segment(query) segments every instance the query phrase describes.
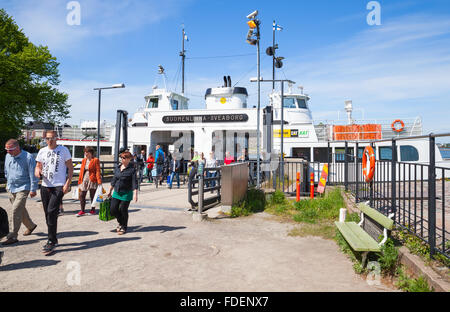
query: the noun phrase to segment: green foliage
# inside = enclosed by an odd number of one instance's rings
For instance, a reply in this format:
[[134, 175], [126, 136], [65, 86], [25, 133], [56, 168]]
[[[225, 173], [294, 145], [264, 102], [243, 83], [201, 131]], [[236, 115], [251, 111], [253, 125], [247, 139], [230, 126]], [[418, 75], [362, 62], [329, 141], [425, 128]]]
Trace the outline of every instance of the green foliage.
[[295, 203], [294, 206], [297, 212], [293, 219], [298, 222], [315, 223], [319, 220], [335, 220], [339, 215], [339, 209], [346, 206], [343, 198], [339, 189], [335, 189], [322, 198], [303, 200]]
[[[406, 230], [396, 232], [397, 239], [403, 243], [410, 251], [412, 253], [421, 256], [426, 262], [431, 260], [430, 252], [430, 248], [428, 244]], [[440, 254], [435, 254], [434, 258], [445, 266], [450, 267], [450, 259]]]
[[361, 221], [360, 216], [358, 213], [350, 213], [352, 214], [347, 214], [346, 219], [345, 221], [348, 222], [352, 222], [359, 223]]
[[269, 202], [272, 205], [281, 205], [286, 203], [287, 201], [287, 200], [284, 193], [282, 191], [278, 190], [276, 190], [271, 196]]
[[397, 266], [399, 261], [398, 253], [398, 249], [396, 248], [392, 239], [388, 238], [384, 245], [381, 248], [381, 253], [378, 260], [382, 272], [387, 275], [394, 275]]
[[59, 64], [56, 62], [56, 58], [51, 55], [47, 47], [32, 44], [14, 21], [4, 10], [0, 8], [0, 112], [0, 144], [4, 144], [6, 140], [12, 137], [17, 138], [25, 124], [26, 118], [50, 122], [57, 122], [68, 117], [69, 112], [66, 104], [68, 95], [58, 91], [55, 87], [60, 83], [58, 69]]
[[231, 217], [247, 216], [251, 214], [256, 212], [260, 212], [264, 210], [266, 204], [266, 200], [264, 192], [260, 190], [253, 189], [248, 190], [244, 199], [241, 203], [237, 205], [233, 205], [231, 211]]
[[432, 292], [433, 290], [434, 289], [430, 288], [426, 280], [423, 276], [421, 276], [417, 279], [411, 278], [407, 275], [403, 267], [404, 266], [399, 266], [397, 270], [397, 281], [396, 286], [400, 289], [406, 292]]

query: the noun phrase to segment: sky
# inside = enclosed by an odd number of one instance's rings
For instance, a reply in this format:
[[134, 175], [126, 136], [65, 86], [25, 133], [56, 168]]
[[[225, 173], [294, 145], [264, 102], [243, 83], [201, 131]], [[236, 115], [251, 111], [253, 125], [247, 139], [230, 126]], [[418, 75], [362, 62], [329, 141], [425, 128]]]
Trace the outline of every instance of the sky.
[[[265, 1], [161, 0], [0, 0], [0, 7], [5, 9], [34, 44], [47, 46], [58, 61], [61, 83], [58, 88], [69, 95], [70, 116], [66, 123], [78, 125], [84, 120], [97, 120], [98, 93], [92, 89], [119, 83], [126, 84], [125, 88], [102, 91], [101, 119], [114, 123], [117, 109], [126, 109], [130, 114], [145, 104], [144, 97], [150, 93], [154, 85], [165, 86], [157, 70], [160, 64], [166, 69], [168, 89], [181, 92], [180, 57], [183, 24], [189, 41], [185, 41], [186, 55], [185, 89], [192, 108], [203, 108], [205, 89], [223, 85], [223, 75], [231, 75], [232, 84], [248, 88], [250, 106], [257, 104], [257, 85], [249, 80], [257, 76], [256, 47], [245, 43], [248, 29], [246, 16], [255, 10], [259, 11], [258, 18], [261, 22], [261, 76], [266, 79], [272, 79], [272, 58], [265, 54], [266, 48], [272, 44], [272, 21], [276, 21], [284, 30], [276, 32], [277, 55], [285, 57], [282, 68], [277, 70], [277, 77], [295, 81], [294, 92], [300, 84], [311, 97], [310, 107], [314, 118], [319, 120], [345, 118], [344, 102], [352, 99], [355, 119], [386, 120], [422, 118], [424, 134], [450, 132], [450, 0], [379, 0], [379, 15], [367, 0]], [[262, 83], [261, 106], [267, 106], [271, 83]], [[368, 23], [368, 15], [374, 20], [379, 17], [380, 24]], [[68, 17], [79, 16], [79, 25], [74, 25], [75, 18], [68, 21]], [[79, 4], [79, 15], [74, 15], [77, 11], [72, 5]]]

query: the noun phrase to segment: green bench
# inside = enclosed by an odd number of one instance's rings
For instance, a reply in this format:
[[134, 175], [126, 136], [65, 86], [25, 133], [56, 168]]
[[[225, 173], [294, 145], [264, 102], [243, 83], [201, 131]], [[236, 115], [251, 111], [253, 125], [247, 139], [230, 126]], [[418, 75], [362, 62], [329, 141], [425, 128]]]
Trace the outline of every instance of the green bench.
[[[362, 252], [362, 264], [364, 268], [368, 252], [381, 252], [381, 247], [386, 241], [394, 225], [394, 221], [392, 220], [393, 214], [388, 217], [379, 212], [368, 205], [369, 202], [358, 204], [358, 208], [361, 212], [361, 223], [349, 222], [335, 222], [338, 229], [344, 238], [355, 252]], [[383, 236], [383, 240], [378, 243], [378, 239], [381, 234]]]

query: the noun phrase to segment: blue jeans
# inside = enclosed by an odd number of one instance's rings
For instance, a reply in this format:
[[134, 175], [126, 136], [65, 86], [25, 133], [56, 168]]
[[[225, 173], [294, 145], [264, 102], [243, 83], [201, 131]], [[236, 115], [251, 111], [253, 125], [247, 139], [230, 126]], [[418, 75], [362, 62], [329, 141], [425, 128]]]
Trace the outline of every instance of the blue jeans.
[[[217, 171], [207, 171], [206, 173], [206, 177], [209, 178], [216, 177], [217, 173]], [[216, 185], [216, 181], [214, 180], [212, 181], [207, 181], [206, 186], [209, 187], [215, 187]]]
[[179, 172], [172, 172], [170, 176], [171, 176], [170, 183], [170, 188], [172, 188], [173, 181], [176, 176], [177, 181], [177, 185], [178, 189], [180, 187], [180, 183]]

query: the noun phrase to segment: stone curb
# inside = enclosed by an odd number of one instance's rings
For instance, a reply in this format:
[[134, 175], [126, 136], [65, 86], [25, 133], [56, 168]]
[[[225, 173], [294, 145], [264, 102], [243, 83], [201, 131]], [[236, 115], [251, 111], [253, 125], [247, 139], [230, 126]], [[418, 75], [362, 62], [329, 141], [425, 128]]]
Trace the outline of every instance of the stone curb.
[[[434, 291], [439, 292], [450, 292], [450, 284], [446, 281], [437, 273], [433, 269], [426, 265], [420, 257], [416, 255], [410, 253], [407, 247], [403, 246], [399, 249], [399, 255], [400, 263], [406, 266], [413, 275], [417, 278], [421, 276], [424, 276], [430, 286], [434, 288]], [[351, 195], [343, 192], [344, 198], [347, 208], [351, 212], [358, 212], [358, 210]]]
[[399, 249], [399, 254], [400, 262], [408, 268], [413, 275], [417, 278], [421, 276], [424, 276], [430, 286], [434, 288], [434, 291], [439, 292], [450, 292], [450, 284], [446, 281], [437, 273], [433, 269], [426, 265], [420, 257], [416, 255], [410, 253], [407, 247], [404, 246]]

